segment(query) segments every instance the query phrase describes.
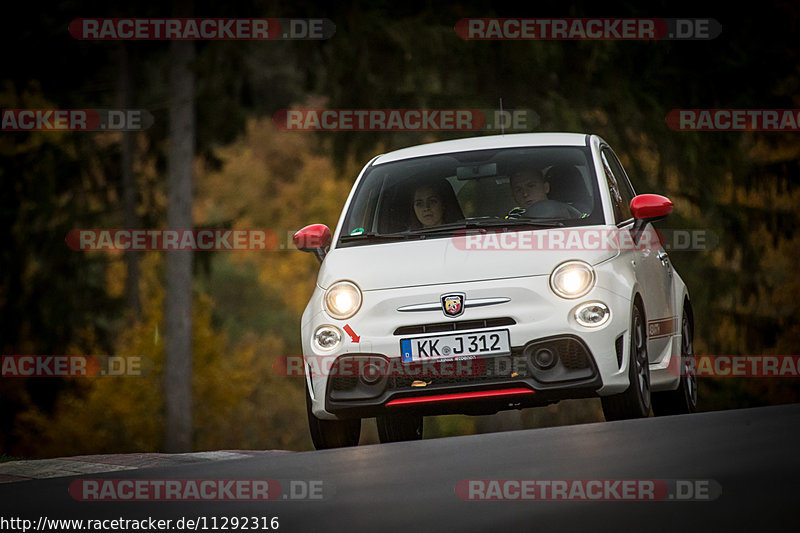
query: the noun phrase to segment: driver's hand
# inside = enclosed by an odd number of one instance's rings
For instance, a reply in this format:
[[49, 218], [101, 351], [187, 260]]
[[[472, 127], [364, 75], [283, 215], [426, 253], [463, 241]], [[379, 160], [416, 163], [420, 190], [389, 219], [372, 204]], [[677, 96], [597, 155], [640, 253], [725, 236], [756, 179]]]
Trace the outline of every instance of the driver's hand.
[[514, 207], [505, 217], [505, 219], [514, 218], [518, 218], [526, 213], [526, 209], [522, 207]]

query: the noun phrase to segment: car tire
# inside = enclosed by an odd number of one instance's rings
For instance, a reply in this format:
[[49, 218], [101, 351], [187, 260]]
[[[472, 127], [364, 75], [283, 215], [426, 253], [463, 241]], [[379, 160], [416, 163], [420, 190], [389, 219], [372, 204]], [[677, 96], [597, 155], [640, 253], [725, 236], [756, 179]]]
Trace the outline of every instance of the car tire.
[[605, 418], [609, 421], [625, 419], [642, 418], [649, 416], [651, 404], [650, 379], [645, 316], [642, 311], [640, 302], [637, 300], [632, 309], [630, 335], [630, 343], [628, 373], [630, 386], [623, 393], [602, 397], [601, 401]]
[[323, 420], [316, 417], [312, 411], [310, 395], [306, 386], [306, 402], [309, 428], [313, 444], [317, 450], [344, 447], [357, 446], [360, 438], [361, 428], [361, 418], [342, 420]]
[[377, 429], [380, 442], [384, 443], [415, 440], [421, 440], [423, 431], [423, 416], [409, 413], [385, 415], [376, 417]]
[[696, 411], [698, 390], [695, 372], [695, 365], [693, 345], [693, 337], [694, 325], [690, 308], [684, 306], [681, 322], [681, 374], [679, 387], [673, 391], [666, 391], [654, 393], [652, 398], [654, 415], [663, 416], [692, 413]]

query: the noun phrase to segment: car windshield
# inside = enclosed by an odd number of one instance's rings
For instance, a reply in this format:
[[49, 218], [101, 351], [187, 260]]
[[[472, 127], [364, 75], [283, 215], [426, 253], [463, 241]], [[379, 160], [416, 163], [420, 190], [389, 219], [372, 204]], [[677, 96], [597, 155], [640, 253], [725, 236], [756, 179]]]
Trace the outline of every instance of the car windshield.
[[475, 228], [501, 228], [509, 231], [534, 228], [577, 226], [603, 223], [603, 217], [589, 148], [560, 146], [516, 148], [472, 151], [422, 157], [375, 165], [367, 170], [352, 200], [341, 231], [340, 244], [351, 244], [452, 235], [454, 231]]

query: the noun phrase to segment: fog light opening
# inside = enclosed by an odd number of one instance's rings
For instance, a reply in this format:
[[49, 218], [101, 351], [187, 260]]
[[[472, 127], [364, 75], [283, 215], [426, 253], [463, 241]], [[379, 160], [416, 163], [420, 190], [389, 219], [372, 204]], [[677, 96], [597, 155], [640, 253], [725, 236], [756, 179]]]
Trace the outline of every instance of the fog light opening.
[[574, 315], [576, 322], [582, 326], [592, 328], [600, 327], [608, 322], [610, 318], [610, 310], [607, 305], [601, 302], [589, 302], [581, 305], [575, 310]]
[[382, 372], [380, 367], [375, 361], [370, 361], [362, 367], [362, 369], [360, 377], [363, 383], [367, 385], [373, 385], [377, 383], [382, 377], [383, 372]]
[[552, 368], [556, 364], [558, 357], [556, 353], [549, 348], [540, 348], [534, 352], [533, 359], [534, 365], [541, 370], [546, 370]]
[[338, 328], [328, 325], [324, 325], [317, 328], [313, 336], [313, 343], [316, 348], [321, 351], [332, 351], [339, 347], [342, 341], [342, 333]]

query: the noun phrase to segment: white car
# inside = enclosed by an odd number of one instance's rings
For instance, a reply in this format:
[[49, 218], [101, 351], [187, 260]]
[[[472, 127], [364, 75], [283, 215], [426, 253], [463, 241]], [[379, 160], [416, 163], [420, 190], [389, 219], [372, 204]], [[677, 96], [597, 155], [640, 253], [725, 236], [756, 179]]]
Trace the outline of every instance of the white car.
[[422, 438], [423, 416], [455, 413], [480, 414], [545, 405], [564, 399], [600, 397], [607, 420], [650, 416], [651, 405], [656, 415], [694, 412], [698, 398], [692, 358], [693, 315], [687, 288], [674, 268], [650, 223], [672, 212], [672, 202], [653, 193], [636, 196], [622, 165], [605, 140], [595, 135], [568, 133], [534, 133], [481, 137], [430, 143], [373, 157], [358, 176], [333, 234], [322, 223], [308, 226], [294, 234], [297, 248], [316, 253], [321, 265], [315, 289], [302, 317], [301, 331], [310, 432], [316, 448], [358, 445], [362, 418], [376, 417], [381, 443]]

